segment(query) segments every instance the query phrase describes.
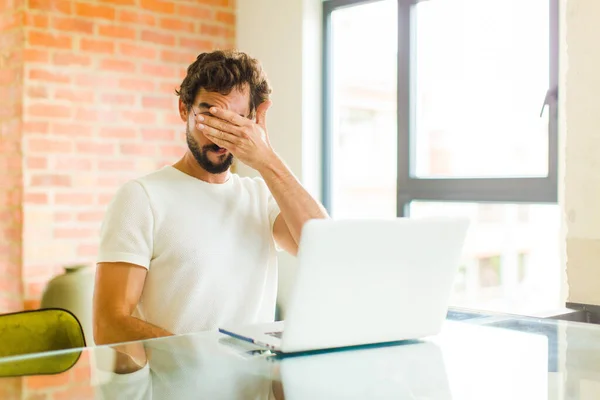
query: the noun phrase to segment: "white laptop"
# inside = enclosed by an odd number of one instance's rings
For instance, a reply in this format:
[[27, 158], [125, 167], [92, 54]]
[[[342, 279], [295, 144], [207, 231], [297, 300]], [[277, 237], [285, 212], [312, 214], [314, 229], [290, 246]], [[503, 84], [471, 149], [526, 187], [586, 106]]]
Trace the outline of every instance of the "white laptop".
[[311, 220], [303, 227], [298, 254], [299, 267], [288, 304], [285, 321], [256, 325], [220, 327], [220, 332], [277, 352], [290, 353], [418, 339], [437, 334], [447, 314], [448, 303], [463, 247], [469, 222], [462, 218], [395, 218], [384, 220], [379, 219], [361, 220]]

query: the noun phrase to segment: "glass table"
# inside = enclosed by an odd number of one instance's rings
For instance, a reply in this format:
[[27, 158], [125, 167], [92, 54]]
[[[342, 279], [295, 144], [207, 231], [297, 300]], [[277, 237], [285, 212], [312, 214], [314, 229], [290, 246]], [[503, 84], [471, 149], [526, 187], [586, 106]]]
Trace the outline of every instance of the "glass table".
[[[0, 359], [0, 372], [19, 370], [25, 376], [7, 376], [0, 378], [0, 398], [36, 400], [85, 399], [129, 400], [142, 399], [462, 399], [600, 399], [600, 326], [582, 323], [451, 310], [440, 334], [423, 340], [287, 356], [274, 355], [216, 332], [205, 332], [124, 344]], [[37, 371], [36, 375], [26, 371], [40, 365], [51, 366], [54, 359], [64, 363], [64, 359], [72, 359], [71, 364], [60, 371]]]

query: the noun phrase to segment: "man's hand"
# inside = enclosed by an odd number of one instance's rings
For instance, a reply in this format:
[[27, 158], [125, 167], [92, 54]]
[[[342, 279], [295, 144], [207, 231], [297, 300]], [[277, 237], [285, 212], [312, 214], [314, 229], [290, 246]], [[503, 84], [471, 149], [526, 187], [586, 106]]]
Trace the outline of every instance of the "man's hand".
[[268, 164], [274, 153], [268, 139], [266, 125], [266, 113], [273, 102], [267, 100], [258, 106], [257, 110], [256, 123], [233, 112], [214, 107], [210, 108], [211, 115], [198, 115], [196, 119], [199, 130], [217, 145], [228, 150], [238, 159], [250, 167], [259, 170]]

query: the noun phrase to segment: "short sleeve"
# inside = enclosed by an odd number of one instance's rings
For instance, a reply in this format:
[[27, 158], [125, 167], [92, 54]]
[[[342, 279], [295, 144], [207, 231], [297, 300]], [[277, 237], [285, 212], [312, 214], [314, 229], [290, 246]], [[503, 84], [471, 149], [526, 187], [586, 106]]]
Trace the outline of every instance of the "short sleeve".
[[153, 250], [153, 232], [154, 220], [148, 196], [145, 190], [138, 181], [130, 181], [120, 188], [109, 205], [105, 214], [100, 233], [100, 242], [97, 262], [125, 262], [149, 268]]

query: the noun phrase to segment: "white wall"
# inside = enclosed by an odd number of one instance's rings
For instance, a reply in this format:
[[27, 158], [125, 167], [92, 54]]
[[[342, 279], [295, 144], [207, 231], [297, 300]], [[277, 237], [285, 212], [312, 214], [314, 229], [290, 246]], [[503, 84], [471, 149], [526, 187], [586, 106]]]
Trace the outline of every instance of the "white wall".
[[[237, 0], [237, 48], [260, 60], [269, 78], [273, 91], [273, 105], [266, 117], [270, 139], [274, 148], [304, 185], [315, 197], [320, 198], [320, 121], [321, 99], [320, 84], [321, 58], [321, 0]], [[284, 312], [287, 297], [296, 266], [296, 259], [282, 252], [279, 260], [280, 270], [280, 303]], [[238, 171], [241, 175], [255, 176], [256, 172], [240, 164]]]
[[564, 179], [562, 188], [566, 221], [566, 239], [567, 275], [569, 290], [568, 300], [572, 302], [600, 305], [600, 114], [599, 110], [600, 96], [600, 52], [597, 39], [600, 35], [600, 0], [560, 0], [563, 8], [562, 42], [563, 46], [562, 53], [564, 83], [561, 88], [561, 125], [564, 130]]

